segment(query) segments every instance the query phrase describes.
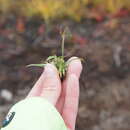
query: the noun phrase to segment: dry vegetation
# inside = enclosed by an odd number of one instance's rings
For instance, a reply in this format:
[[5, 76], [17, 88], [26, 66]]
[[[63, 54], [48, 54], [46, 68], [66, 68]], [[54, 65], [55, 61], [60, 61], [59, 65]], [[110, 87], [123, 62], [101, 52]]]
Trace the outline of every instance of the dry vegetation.
[[101, 10], [101, 12], [107, 13], [107, 14], [116, 12], [123, 8], [129, 8], [130, 6], [130, 1], [128, 0], [27, 0], [29, 1], [23, 0], [19, 1], [13, 0], [0, 0], [0, 11], [3, 13], [7, 13], [11, 11], [15, 12], [18, 15], [23, 15], [29, 17], [35, 16], [38, 15], [47, 21], [50, 20], [54, 19], [67, 17], [73, 19], [77, 21], [80, 21], [81, 18], [86, 17], [87, 17], [88, 14], [91, 13], [91, 9], [96, 8], [97, 10]]

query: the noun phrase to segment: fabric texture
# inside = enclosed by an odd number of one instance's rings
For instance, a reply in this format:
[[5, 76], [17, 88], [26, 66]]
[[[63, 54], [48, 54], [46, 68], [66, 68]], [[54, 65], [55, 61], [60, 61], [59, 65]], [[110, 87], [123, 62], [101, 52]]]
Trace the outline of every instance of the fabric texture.
[[[54, 106], [51, 104], [46, 100], [42, 98], [38, 97], [30, 97], [32, 98], [27, 98], [19, 102], [12, 107], [7, 116], [5, 122], [9, 120], [9, 117], [11, 120], [0, 130], [67, 130], [66, 126], [61, 116]], [[12, 116], [8, 116], [11, 115], [13, 113], [16, 113]]]

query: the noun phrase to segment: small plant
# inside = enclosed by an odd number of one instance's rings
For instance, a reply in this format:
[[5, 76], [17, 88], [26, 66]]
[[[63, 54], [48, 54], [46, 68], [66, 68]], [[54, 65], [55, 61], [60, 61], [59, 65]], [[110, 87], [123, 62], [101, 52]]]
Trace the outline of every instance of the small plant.
[[49, 63], [55, 65], [59, 73], [60, 78], [63, 79], [65, 77], [68, 64], [70, 63], [68, 62], [66, 62], [64, 58], [64, 47], [65, 39], [66, 37], [70, 37], [71, 35], [71, 34], [68, 28], [66, 28], [62, 31], [64, 32], [61, 32], [62, 40], [62, 48], [61, 46], [62, 52], [62, 56], [55, 56], [57, 55], [49, 56], [43, 63], [39, 64], [31, 64], [27, 66], [29, 67], [33, 66], [38, 67], [45, 67], [45, 65]]

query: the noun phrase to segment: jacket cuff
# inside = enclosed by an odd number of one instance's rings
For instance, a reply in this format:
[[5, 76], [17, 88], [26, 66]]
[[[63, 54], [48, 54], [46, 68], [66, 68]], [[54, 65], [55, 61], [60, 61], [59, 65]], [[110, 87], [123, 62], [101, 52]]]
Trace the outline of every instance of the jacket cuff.
[[53, 105], [48, 102], [48, 101], [43, 98], [39, 97], [30, 97], [32, 98], [27, 98], [19, 102], [12, 107], [3, 123], [3, 128], [0, 130], [67, 130], [66, 126], [60, 114]]

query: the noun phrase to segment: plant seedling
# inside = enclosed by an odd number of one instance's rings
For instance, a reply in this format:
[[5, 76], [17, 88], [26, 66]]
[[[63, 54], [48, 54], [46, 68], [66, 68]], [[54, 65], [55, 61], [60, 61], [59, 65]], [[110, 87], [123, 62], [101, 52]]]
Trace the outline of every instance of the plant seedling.
[[46, 61], [40, 64], [31, 64], [27, 66], [29, 67], [33, 66], [38, 67], [45, 67], [45, 65], [49, 63], [50, 64], [51, 64], [55, 65], [59, 73], [60, 78], [63, 79], [65, 77], [68, 65], [70, 61], [65, 61], [64, 56], [64, 49], [65, 39], [66, 37], [70, 37], [71, 35], [71, 34], [68, 28], [66, 27], [63, 31], [62, 33], [61, 31], [62, 43], [62, 48], [61, 46], [62, 52], [62, 56], [55, 56], [57, 55], [50, 56], [45, 60]]

